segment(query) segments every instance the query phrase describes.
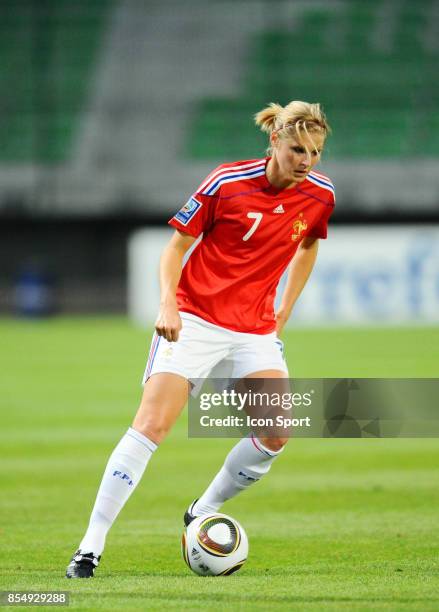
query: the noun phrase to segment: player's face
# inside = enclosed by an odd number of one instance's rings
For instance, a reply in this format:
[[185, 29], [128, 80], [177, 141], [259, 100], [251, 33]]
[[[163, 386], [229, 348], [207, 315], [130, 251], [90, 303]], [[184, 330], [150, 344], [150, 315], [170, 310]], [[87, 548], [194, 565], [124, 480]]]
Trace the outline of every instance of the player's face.
[[275, 138], [273, 143], [273, 157], [275, 156], [281, 173], [284, 177], [296, 183], [303, 181], [312, 169], [319, 161], [324, 144], [324, 135], [317, 133], [312, 133], [310, 138], [305, 135], [299, 140], [294, 137], [282, 138]]

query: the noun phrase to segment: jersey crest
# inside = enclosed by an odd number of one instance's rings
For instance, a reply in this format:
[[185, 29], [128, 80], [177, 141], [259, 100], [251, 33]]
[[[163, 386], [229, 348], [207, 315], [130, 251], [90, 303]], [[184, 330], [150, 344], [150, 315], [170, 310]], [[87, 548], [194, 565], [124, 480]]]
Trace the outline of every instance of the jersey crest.
[[298, 219], [294, 220], [292, 228], [293, 228], [293, 233], [291, 237], [291, 240], [296, 242], [297, 241], [302, 237], [303, 232], [305, 232], [308, 227], [308, 223], [304, 217], [303, 213], [300, 213]]

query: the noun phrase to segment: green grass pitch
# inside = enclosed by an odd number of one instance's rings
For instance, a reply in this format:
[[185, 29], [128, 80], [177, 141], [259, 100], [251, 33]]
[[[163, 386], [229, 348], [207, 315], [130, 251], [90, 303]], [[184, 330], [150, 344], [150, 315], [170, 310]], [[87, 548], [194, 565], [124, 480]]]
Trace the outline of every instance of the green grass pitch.
[[[216, 472], [233, 440], [188, 440], [184, 415], [152, 460], [143, 479], [111, 531], [101, 565], [94, 580], [68, 582], [63, 576], [67, 562], [83, 534], [108, 455], [131, 421], [140, 397], [140, 383], [149, 344], [149, 334], [131, 326], [125, 318], [63, 318], [31, 323], [2, 319], [0, 323], [1, 484], [0, 563], [0, 588], [4, 590], [69, 590], [73, 610], [439, 610], [439, 440], [431, 439], [302, 439], [291, 442], [266, 479], [225, 505], [224, 509], [243, 523], [250, 538], [250, 555], [242, 571], [228, 578], [198, 578], [188, 571], [179, 553], [183, 513], [189, 502], [202, 491]], [[372, 329], [290, 330], [284, 337], [292, 375], [300, 377], [439, 377], [439, 328], [376, 328]]]

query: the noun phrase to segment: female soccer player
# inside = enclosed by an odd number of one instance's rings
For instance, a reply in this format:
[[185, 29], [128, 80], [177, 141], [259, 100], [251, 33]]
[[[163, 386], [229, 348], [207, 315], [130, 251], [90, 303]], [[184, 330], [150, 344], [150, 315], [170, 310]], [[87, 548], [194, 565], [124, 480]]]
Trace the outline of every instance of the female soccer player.
[[[330, 179], [312, 170], [320, 158], [329, 127], [319, 104], [294, 101], [284, 107], [273, 103], [255, 115], [256, 124], [270, 136], [270, 156], [260, 159], [222, 164], [208, 176], [189, 200], [168, 223], [176, 230], [162, 255], [160, 267], [161, 302], [144, 378], [143, 396], [133, 423], [110, 456], [85, 535], [65, 572], [68, 578], [91, 577], [100, 560], [108, 530], [140, 480], [150, 458], [170, 430], [186, 403], [190, 381], [207, 377], [214, 366], [225, 359], [233, 362], [232, 378], [288, 378], [288, 370], [282, 355], [282, 344], [278, 338], [314, 266], [319, 238], [326, 238], [328, 221], [334, 206], [334, 190]], [[251, 485], [267, 473], [286, 443], [287, 438], [258, 438], [254, 434], [240, 440], [226, 457], [224, 465], [200, 498], [191, 504], [184, 517], [186, 526], [195, 516], [218, 511], [223, 503]], [[289, 274], [279, 309], [274, 313], [274, 298], [279, 279], [289, 264]], [[202, 237], [183, 268], [183, 257], [201, 233]]]

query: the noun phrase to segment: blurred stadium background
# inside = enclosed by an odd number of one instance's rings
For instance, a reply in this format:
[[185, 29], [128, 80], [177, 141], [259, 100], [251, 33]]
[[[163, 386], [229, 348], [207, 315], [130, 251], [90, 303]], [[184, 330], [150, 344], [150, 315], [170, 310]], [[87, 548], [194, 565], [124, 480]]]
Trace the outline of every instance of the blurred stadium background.
[[[137, 403], [157, 299], [157, 263], [168, 220], [216, 163], [264, 156], [267, 139], [253, 127], [252, 115], [270, 101], [310, 100], [323, 103], [333, 128], [320, 169], [334, 180], [338, 200], [327, 241], [322, 241], [318, 264], [283, 337], [292, 375], [299, 377], [438, 377], [439, 362], [439, 0], [1, 0], [0, 9], [0, 391], [1, 426], [0, 587], [7, 589], [65, 589], [64, 567], [83, 533], [107, 457], [130, 421]], [[71, 585], [72, 606], [81, 609], [150, 609], [265, 610], [438, 610], [437, 508], [439, 503], [437, 439], [295, 440], [267, 478], [250, 492], [227, 503], [225, 509], [244, 523], [251, 541], [249, 564], [230, 582], [200, 581], [189, 575], [180, 556], [181, 514], [219, 467], [233, 441], [188, 439], [184, 415], [149, 466], [147, 476], [113, 528], [97, 581]]]
[[[4, 0], [1, 5], [0, 44], [2, 71], [0, 82], [0, 313], [54, 311], [61, 313], [125, 313], [130, 307], [128, 241], [137, 228], [162, 229], [170, 215], [182, 205], [201, 180], [218, 162], [263, 157], [267, 139], [253, 126], [252, 115], [269, 101], [309, 100], [323, 103], [334, 131], [319, 169], [333, 178], [338, 198], [331, 236], [296, 318], [312, 322], [430, 322], [439, 320], [439, 83], [436, 72], [439, 53], [439, 2], [435, 0], [246, 0], [186, 0], [182, 2], [143, 0]], [[157, 288], [151, 280], [141, 304], [150, 304], [146, 323], [153, 317]], [[149, 249], [150, 262], [143, 261], [144, 272], [155, 278], [155, 260]], [[146, 234], [146, 243], [157, 253], [156, 231]]]

